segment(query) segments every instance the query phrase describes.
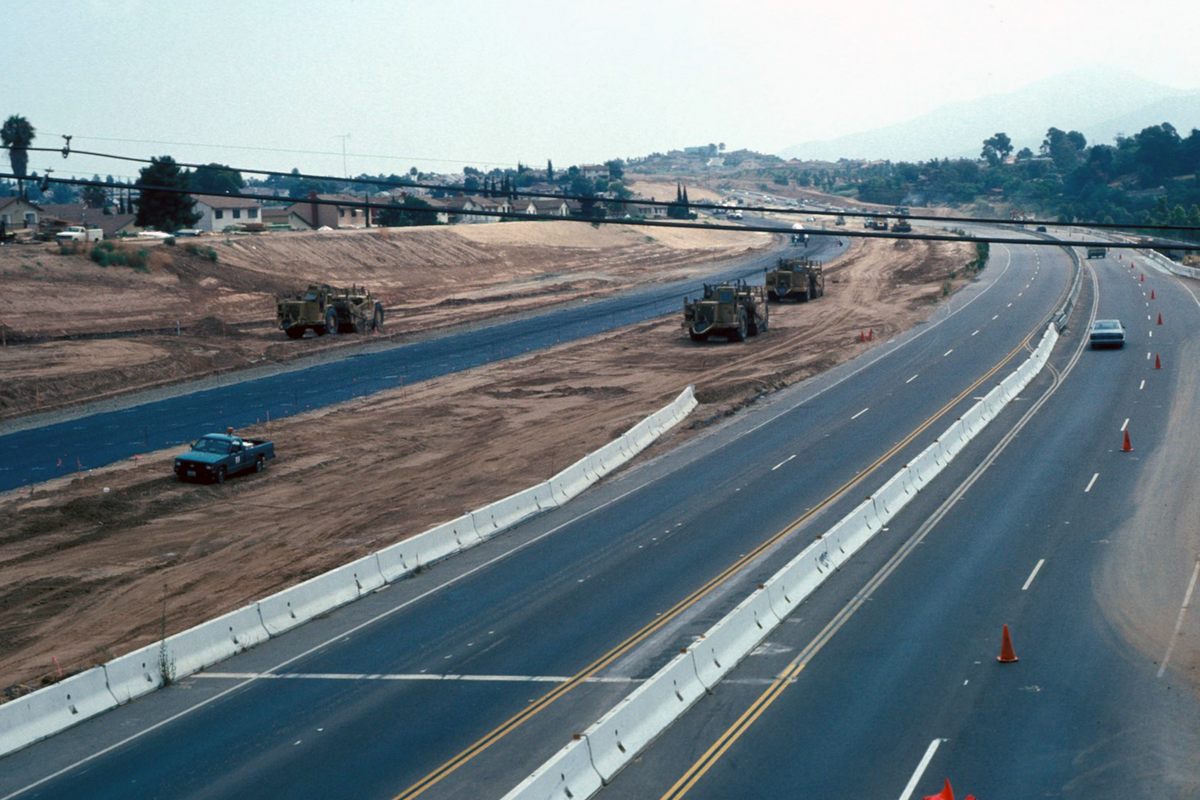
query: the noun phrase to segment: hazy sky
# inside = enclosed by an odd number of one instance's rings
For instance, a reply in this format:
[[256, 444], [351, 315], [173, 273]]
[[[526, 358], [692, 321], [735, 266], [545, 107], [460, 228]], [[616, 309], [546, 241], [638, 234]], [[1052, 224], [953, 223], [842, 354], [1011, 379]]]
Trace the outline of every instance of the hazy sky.
[[[1175, 0], [1057, 0], [856, 2], [563, 2], [555, 2], [227, 0], [62, 0], [52, 3], [0, 0], [5, 35], [1, 51], [0, 118], [19, 112], [39, 130], [35, 145], [58, 146], [62, 132], [75, 135], [74, 146], [140, 156], [168, 153], [181, 160], [342, 174], [342, 134], [346, 134], [349, 172], [452, 171], [467, 162], [482, 166], [553, 162], [561, 166], [712, 142], [767, 151], [902, 121], [952, 101], [1009, 91], [1038, 79], [1087, 65], [1118, 64], [1147, 79], [1181, 89], [1200, 89], [1200, 4]], [[135, 175], [130, 165], [33, 152], [30, 170]]]

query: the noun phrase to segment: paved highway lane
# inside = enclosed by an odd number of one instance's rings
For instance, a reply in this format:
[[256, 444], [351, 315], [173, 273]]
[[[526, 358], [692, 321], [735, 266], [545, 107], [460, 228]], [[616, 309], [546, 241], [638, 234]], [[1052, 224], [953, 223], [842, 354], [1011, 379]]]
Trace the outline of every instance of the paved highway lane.
[[[1200, 343], [1195, 335], [1200, 306], [1172, 279], [1150, 274], [1155, 301], [1121, 261], [1092, 262], [1099, 278], [1098, 315], [1122, 318], [1131, 331], [1124, 351], [1083, 351], [1063, 383], [949, 511], [939, 507], [1054, 383], [1054, 372], [1045, 373], [941, 476], [890, 524], [888, 532], [855, 557], [864, 560], [831, 579], [709, 698], [704, 699], [602, 793], [602, 797], [920, 797], [935, 793], [948, 775], [958, 793], [986, 797], [1194, 797], [1200, 784], [1200, 730], [1192, 645], [1181, 662], [1164, 663], [1200, 626], [1184, 609], [1197, 572], [1200, 508], [1189, 484], [1200, 464], [1194, 443], [1200, 430]], [[1057, 349], [1051, 367], [1068, 371], [1080, 343], [1079, 324]], [[997, 664], [1002, 623], [1012, 626], [1018, 664]], [[782, 673], [791, 677], [773, 700], [764, 691]], [[1120, 453], [1123, 429], [1131, 431], [1134, 453]], [[749, 708], [761, 713], [748, 727], [735, 724]], [[1156, 371], [1146, 353], [1158, 354], [1170, 367]]]
[[[702, 630], [740, 599], [752, 584], [797, 550], [812, 530], [784, 537], [751, 566], [672, 612], [672, 608], [878, 460], [883, 471], [872, 485], [859, 484], [826, 511], [830, 516], [880, 484], [891, 468], [937, 434], [922, 423], [945, 406], [953, 413], [991, 385], [972, 387], [1045, 321], [1070, 277], [1062, 252], [996, 248], [986, 277], [944, 306], [933, 321], [830, 372], [768, 400], [760, 408], [608, 482], [567, 507], [532, 520], [515, 531], [225, 663], [219, 671], [149, 697], [4, 760], [0, 788], [9, 792], [66, 769], [30, 793], [120, 796], [134, 779], [145, 796], [329, 795], [389, 796], [418, 781], [509, 718], [530, 711], [529, 720], [429, 788], [428, 797], [500, 795], [561, 744], [564, 731], [580, 729], [668, 657], [678, 641]], [[584, 672], [594, 678], [550, 704], [545, 693]], [[128, 735], [138, 738], [99, 756], [97, 742], [117, 742]]]
[[[679, 310], [684, 295], [698, 293], [700, 281], [677, 281], [594, 301], [588, 301], [407, 344], [367, 350], [306, 366], [291, 366], [261, 377], [228, 376], [217, 381], [218, 385], [200, 390], [185, 385], [168, 390], [174, 396], [143, 403], [134, 398], [120, 400], [121, 408], [34, 427], [23, 420], [0, 426], [0, 464], [0, 491], [107, 464], [136, 454], [188, 442], [207, 432], [248, 426], [267, 419], [277, 419], [575, 340]], [[804, 253], [825, 261], [845, 250], [847, 240], [817, 236], [806, 248], [789, 247], [753, 256], [717, 271], [709, 281], [744, 277], [761, 282], [763, 269], [782, 254]]]

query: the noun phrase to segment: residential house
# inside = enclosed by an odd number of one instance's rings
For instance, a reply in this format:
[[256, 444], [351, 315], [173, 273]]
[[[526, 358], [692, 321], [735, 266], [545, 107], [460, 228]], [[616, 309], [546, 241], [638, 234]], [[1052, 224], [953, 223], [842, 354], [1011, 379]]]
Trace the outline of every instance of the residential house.
[[600, 178], [609, 178], [609, 170], [607, 166], [602, 164], [587, 164], [579, 166], [580, 174], [585, 178], [589, 180], [594, 180]]
[[[666, 218], [668, 209], [667, 206], [649, 204], [635, 200], [629, 201], [625, 204], [626, 213], [632, 216], [641, 217], [649, 219]], [[655, 198], [650, 198], [652, 202]]]
[[253, 225], [262, 225], [261, 206], [259, 201], [247, 198], [205, 195], [195, 199], [194, 207], [200, 218], [196, 224], [196, 229], [212, 232], [220, 232], [232, 226]]
[[546, 198], [539, 198], [533, 199], [523, 198], [513, 202], [513, 210], [517, 212], [532, 215], [566, 217], [570, 215], [570, 209], [566, 200], [558, 200]]
[[293, 230], [319, 229], [323, 227], [334, 229], [369, 227], [364, 199], [344, 194], [314, 194], [307, 200], [299, 200], [288, 207], [288, 221]]
[[106, 209], [90, 208], [81, 203], [73, 204], [47, 204], [42, 206], [43, 212], [41, 223], [42, 227], [52, 232], [57, 232], [70, 225], [81, 225], [100, 228], [103, 232], [105, 240], [123, 235], [134, 235], [142, 229], [136, 225], [136, 214], [105, 213]]
[[6, 231], [11, 232], [18, 229], [36, 229], [39, 223], [42, 210], [40, 206], [32, 203], [22, 197], [12, 196], [0, 198], [0, 220], [4, 225]]

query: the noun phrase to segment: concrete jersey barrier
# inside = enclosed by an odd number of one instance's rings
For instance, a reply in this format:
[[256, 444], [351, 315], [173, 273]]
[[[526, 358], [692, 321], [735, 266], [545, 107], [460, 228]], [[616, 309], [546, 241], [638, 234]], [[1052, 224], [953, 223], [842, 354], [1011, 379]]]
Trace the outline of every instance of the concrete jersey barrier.
[[[570, 743], [504, 796], [502, 800], [542, 800], [549, 797], [590, 798], [645, 747], [698, 700], [686, 671], [688, 656], [700, 687], [710, 690], [837, 567], [844, 563], [945, 467], [953, 458], [1017, 393], [1010, 376], [951, 425], [909, 465], [905, 465], [874, 494], [842, 518], [818, 540], [812, 543], [680, 654], [584, 732], [582, 740]], [[1059, 337], [1056, 326], [1050, 323], [1034, 353], [1014, 371], [1022, 389], [1044, 365]]]

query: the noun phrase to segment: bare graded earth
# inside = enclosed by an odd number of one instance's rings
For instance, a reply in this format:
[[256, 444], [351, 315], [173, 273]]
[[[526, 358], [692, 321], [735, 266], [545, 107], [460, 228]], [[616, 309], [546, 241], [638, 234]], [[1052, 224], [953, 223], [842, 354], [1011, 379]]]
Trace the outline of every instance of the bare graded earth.
[[431, 228], [352, 230], [180, 239], [173, 248], [160, 243], [124, 242], [121, 249], [147, 251], [148, 273], [117, 266], [103, 268], [89, 260], [86, 252], [62, 254], [57, 245], [0, 246], [0, 278], [6, 301], [0, 317], [0, 370], [7, 378], [0, 387], [0, 419], [205, 375], [286, 361], [331, 348], [361, 344], [364, 336], [314, 337], [292, 342], [275, 327], [275, 296], [299, 291], [311, 282], [365, 285], [386, 304], [386, 336], [400, 336], [619, 291], [629, 286], [676, 280], [712, 271], [714, 265], [771, 246], [771, 235], [562, 223], [516, 222]]
[[[809, 377], [873, 345], [857, 342], [859, 331], [872, 327], [878, 343], [928, 316], [943, 294], [943, 282], [973, 256], [967, 246], [868, 241], [830, 265], [826, 297], [810, 304], [773, 306], [770, 332], [743, 344], [697, 345], [686, 339], [676, 314], [601, 336], [239, 432], [272, 438], [280, 455], [265, 474], [235, 478], [221, 487], [177, 483], [171, 474], [172, 451], [163, 451], [0, 497], [0, 512], [7, 521], [0, 542], [0, 682], [10, 697], [53, 679], [55, 658], [67, 675], [158, 639], [164, 587], [167, 595], [168, 634], [204, 621], [540, 481], [615, 437], [694, 382], [701, 405], [684, 424], [651, 450], [667, 447], [767, 392]], [[326, 441], [354, 442], [331, 455]], [[236, 527], [225, 523], [236, 510]]]

